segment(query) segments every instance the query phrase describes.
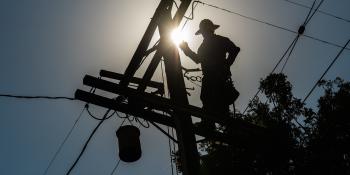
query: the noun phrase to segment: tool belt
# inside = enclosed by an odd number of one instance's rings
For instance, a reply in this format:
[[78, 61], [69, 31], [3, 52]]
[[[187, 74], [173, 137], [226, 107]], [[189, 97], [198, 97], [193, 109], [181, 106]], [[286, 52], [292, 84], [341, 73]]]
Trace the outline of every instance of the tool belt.
[[229, 78], [225, 81], [224, 90], [224, 95], [225, 93], [224, 99], [226, 103], [227, 104], [229, 105], [234, 104], [235, 100], [236, 101], [240, 94], [239, 92], [234, 86], [233, 82], [231, 78]]

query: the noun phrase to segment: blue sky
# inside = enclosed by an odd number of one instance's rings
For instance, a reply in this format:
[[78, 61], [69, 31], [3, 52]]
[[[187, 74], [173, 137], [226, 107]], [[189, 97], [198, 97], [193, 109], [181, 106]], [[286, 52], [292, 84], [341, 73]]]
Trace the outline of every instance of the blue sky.
[[[2, 0], [0, 4], [0, 50], [1, 57], [0, 72], [0, 94], [64, 96], [72, 96], [77, 88], [88, 89], [82, 85], [82, 77], [87, 74], [97, 76], [100, 69], [105, 69], [123, 73], [145, 30], [160, 0], [96, 0], [84, 1], [52, 0], [48, 1], [40, 0], [27, 1], [23, 0]], [[30, 101], [4, 98], [0, 98], [0, 174], [20, 175], [25, 174], [35, 175], [43, 173], [58, 147], [73, 124], [83, 107], [83, 102], [35, 100]], [[236, 105], [239, 110], [243, 110], [249, 100], [256, 92], [259, 79], [266, 76], [272, 69], [282, 54], [294, 38], [295, 34], [199, 4], [195, 11], [195, 19], [187, 24], [184, 30], [188, 32], [190, 37], [188, 40], [190, 47], [196, 50], [203, 38], [194, 35], [201, 19], [208, 18], [221, 26], [216, 33], [228, 37], [242, 49], [231, 69], [237, 88], [241, 93]], [[340, 48], [325, 44], [306, 37], [301, 37], [284, 71], [294, 86], [293, 91], [296, 97], [303, 98], [338, 52]], [[284, 0], [207, 0], [206, 2], [249, 16], [296, 31], [307, 15], [309, 9], [291, 4]], [[71, 174], [109, 174], [118, 160], [118, 150], [115, 131], [122, 121], [114, 117], [105, 122], [98, 131], [81, 160]], [[143, 156], [139, 161], [131, 164], [122, 162], [115, 174], [127, 175], [150, 174], [158, 175], [170, 174], [168, 139], [154, 128], [141, 129], [141, 137]], [[97, 123], [85, 113], [50, 169], [48, 174], [58, 175], [66, 172], [75, 159], [88, 136]], [[317, 12], [306, 28], [305, 34], [340, 45], [345, 44], [350, 37], [350, 23]], [[350, 0], [325, 0], [319, 10], [350, 20]], [[350, 81], [350, 50], [345, 50], [325, 78], [332, 79], [338, 76]], [[202, 106], [198, 96], [200, 90], [197, 87], [189, 98], [192, 105]], [[309, 106], [315, 106], [317, 97], [322, 91], [318, 88], [307, 102]], [[198, 67], [182, 54], [182, 61], [185, 67], [194, 68]], [[308, 6], [312, 5], [313, 0], [291, 0]], [[102, 115], [105, 109], [93, 106], [92, 111], [98, 115]], [[136, 75], [140, 77], [149, 60], [147, 60]], [[153, 80], [161, 81], [159, 69]], [[187, 87], [194, 87], [188, 82]]]

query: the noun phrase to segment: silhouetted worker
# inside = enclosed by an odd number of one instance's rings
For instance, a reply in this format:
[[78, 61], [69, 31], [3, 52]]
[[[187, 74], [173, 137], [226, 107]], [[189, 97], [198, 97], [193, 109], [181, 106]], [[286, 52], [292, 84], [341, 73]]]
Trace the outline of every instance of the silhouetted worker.
[[[225, 37], [215, 34], [214, 32], [220, 25], [215, 25], [210, 19], [205, 19], [200, 22], [199, 26], [199, 30], [195, 34], [197, 35], [201, 34], [204, 39], [198, 50], [197, 54], [191, 50], [186, 42], [181, 42], [180, 47], [186, 55], [192, 59], [196, 64], [201, 63], [203, 75], [201, 93], [200, 97], [203, 104], [203, 108], [206, 112], [217, 115], [218, 117], [223, 116], [228, 116], [229, 112], [229, 105], [225, 100], [225, 91], [225, 83], [231, 78], [230, 66], [234, 63], [235, 59], [241, 49], [235, 45], [231, 40]], [[213, 123], [202, 119], [202, 124], [211, 127], [215, 127]]]

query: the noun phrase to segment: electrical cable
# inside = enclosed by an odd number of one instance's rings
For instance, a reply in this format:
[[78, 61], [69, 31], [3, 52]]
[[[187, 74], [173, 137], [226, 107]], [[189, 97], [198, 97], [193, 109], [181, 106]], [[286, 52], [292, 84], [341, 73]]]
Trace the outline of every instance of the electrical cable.
[[160, 39], [158, 39], [150, 49], [146, 51], [145, 56], [144, 54], [143, 58], [138, 66], [137, 70], [138, 69], [139, 69], [146, 59], [148, 58], [149, 54], [157, 49], [158, 45], [157, 45], [160, 41]]
[[[333, 43], [328, 41], [317, 38], [306, 34], [303, 34], [303, 36], [311, 39], [317, 41], [321, 42], [325, 44], [333, 46], [338, 48], [342, 48], [342, 46], [338, 44]], [[345, 50], [350, 50], [350, 48], [346, 47]]]
[[[308, 18], [309, 20], [310, 14], [311, 14], [313, 9], [316, 2], [316, 0], [314, 0], [312, 5], [309, 11], [303, 24], [304, 25], [306, 25], [308, 22]], [[322, 3], [322, 2], [321, 1], [321, 3]]]
[[[324, 0], [321, 0], [321, 1], [318, 5], [314, 11], [313, 8], [310, 9], [310, 12], [313, 10], [313, 14], [312, 12], [311, 16], [308, 17], [304, 24], [305, 25], [307, 25], [311, 19], [315, 14], [322, 4], [323, 4]], [[314, 6], [314, 5], [316, 1], [317, 0], [315, 0], [312, 7]]]
[[[336, 18], [340, 20], [342, 20], [346, 22], [350, 23], [350, 20], [348, 19], [346, 19], [342, 17], [337, 16], [333, 14], [320, 10], [316, 10], [316, 12], [321, 13], [325, 15], [330, 16]], [[283, 0], [285, 1], [292, 4], [302, 7], [310, 9], [311, 7], [308, 6], [300, 3], [288, 0]]]
[[[171, 141], [169, 137], [168, 141], [169, 149], [170, 162], [171, 168], [171, 174], [174, 175], [174, 168], [172, 160], [172, 152]], [[167, 130], [167, 131], [170, 136], [170, 132], [169, 127], [168, 125]]]
[[294, 43], [293, 43], [290, 51], [289, 52], [288, 57], [287, 55], [286, 60], [283, 65], [280, 71], [280, 73], [282, 73], [289, 60], [290, 57], [295, 47], [297, 42], [300, 37], [299, 38], [300, 35], [297, 36], [299, 37], [296, 37], [296, 39]]
[[[175, 142], [171, 142], [173, 143], [173, 152], [175, 155], [176, 146]], [[172, 132], [172, 137], [176, 138], [173, 136], [175, 136], [174, 129], [175, 128], [171, 128]], [[179, 175], [179, 171], [177, 165], [176, 168], [176, 174]]]
[[197, 1], [200, 3], [207, 6], [215, 8], [219, 10], [221, 10], [229, 13], [234, 14], [247, 19], [258, 22], [264, 24], [277, 28], [281, 29], [282, 30], [288, 31], [292, 33], [298, 33], [294, 31], [287, 28], [276, 25], [268, 22], [264, 21], [251, 17], [235, 12], [224, 8], [219, 7], [215, 5], [209, 4], [205, 2], [201, 1]]
[[139, 123], [140, 125], [141, 126], [145, 128], [149, 128], [150, 126], [149, 122], [143, 119], [146, 124], [145, 124], [139, 120], [139, 119], [135, 117], [135, 121]]
[[185, 19], [186, 17], [186, 20], [184, 24], [184, 26], [185, 26], [188, 20], [193, 20], [194, 18], [194, 11], [197, 6], [199, 2], [197, 1], [193, 1], [191, 7], [191, 11], [190, 15], [191, 17], [184, 16]]
[[48, 171], [52, 165], [54, 161], [57, 157], [59, 153], [62, 149], [64, 145], [72, 133], [78, 122], [82, 116], [82, 115], [86, 109], [86, 107], [85, 105], [82, 111], [81, 111], [79, 115], [75, 121], [73, 125], [67, 134], [57, 150], [52, 158], [49, 163], [43, 174], [44, 175], [45, 175], [49, 172]]
[[119, 159], [117, 163], [114, 167], [110, 175], [113, 175], [115, 172], [117, 168], [118, 168], [121, 161], [121, 159]]
[[[189, 20], [193, 20], [194, 18], [194, 13], [193, 12], [195, 8], [199, 2], [200, 1], [193, 1], [191, 7], [192, 5], [191, 9], [192, 9], [190, 16], [190, 17], [185, 16], [183, 17], [187, 20], [185, 21]], [[172, 0], [173, 4], [175, 4], [175, 6], [178, 10], [179, 8], [179, 7], [176, 1], [174, 0]], [[196, 5], [193, 4], [196, 3]], [[186, 21], [185, 23], [187, 23]]]
[[[103, 120], [99, 118], [92, 114], [90, 110], [89, 111], [89, 106], [90, 105], [86, 104], [86, 108], [87, 112], [89, 115], [91, 117], [96, 120]], [[112, 117], [116, 112], [117, 111], [113, 111], [113, 113], [112, 113], [108, 116], [107, 116], [105, 120], [106, 120]]]
[[41, 99], [58, 100], [69, 100], [73, 101], [74, 100], [78, 100], [76, 99], [71, 97], [55, 96], [26, 96], [18, 95], [4, 94], [0, 94], [0, 97], [16, 98], [21, 99]]
[[[189, 20], [193, 20], [194, 18], [194, 11], [197, 6], [200, 2], [201, 1], [193, 1], [192, 3], [192, 7], [191, 14], [189, 14], [193, 17], [191, 18], [186, 18], [186, 19], [181, 29], [181, 31], [183, 31], [185, 27]], [[190, 82], [195, 85], [199, 87], [200, 87], [202, 86], [196, 83], [196, 82], [191, 79], [191, 77], [186, 76], [186, 73], [184, 73], [184, 77]], [[198, 79], [197, 76], [196, 79]], [[182, 68], [184, 69], [183, 66]], [[200, 78], [201, 80], [201, 77]]]
[[[197, 1], [201, 4], [218, 9], [229, 13], [234, 14], [241, 17], [254, 21], [271, 26], [286, 31], [293, 33], [298, 34], [298, 31], [294, 31], [285, 27], [280, 26], [255, 18], [238, 13], [224, 8], [219, 7], [215, 5], [209, 4], [205, 2], [201, 1]], [[313, 39], [313, 40], [321, 42], [325, 44], [330, 45], [337, 47], [342, 48], [342, 46], [328, 41], [324, 40], [311, 36], [303, 34], [303, 36], [307, 37], [308, 38]], [[345, 48], [346, 50], [350, 50], [350, 48]]]
[[123, 118], [124, 119], [128, 118], [128, 115], [127, 115], [124, 117], [120, 116], [120, 115], [117, 111], [116, 113], [119, 118]]
[[134, 117], [127, 114], [126, 116], [128, 117], [126, 118], [132, 126], [134, 126], [133, 122], [135, 118]]
[[[301, 25], [298, 31], [298, 36], [302, 35], [304, 33], [306, 25], [307, 25], [315, 14], [316, 12], [320, 7], [324, 1], [324, 0], [321, 1], [318, 5], [315, 10], [313, 9], [316, 3], [316, 0], [314, 0], [312, 6], [309, 11], [307, 17], [306, 17], [304, 22], [302, 26]], [[298, 40], [301, 37], [297, 37], [293, 45], [292, 46], [292, 47], [281, 70], [280, 73], [282, 73], [285, 67], [289, 60], [290, 56], [294, 49]], [[312, 12], [313, 10], [313, 14]]]
[[67, 175], [69, 175], [76, 165], [82, 156], [86, 149], [88, 144], [93, 136], [101, 125], [105, 120], [107, 116], [110, 111], [110, 109], [108, 109], [108, 111], [104, 114], [103, 118], [99, 122], [90, 135], [88, 139], [85, 143], [79, 155], [75, 161], [66, 174]]
[[[292, 42], [288, 47], [286, 50], [280, 58], [276, 65], [275, 66], [270, 73], [272, 73], [276, 70], [278, 66], [281, 62], [285, 56], [287, 54], [294, 44], [299, 37], [299, 35], [297, 35]], [[255, 94], [252, 99], [255, 99], [261, 91], [261, 89], [258, 89], [258, 90]], [[242, 114], [246, 114], [245, 113], [249, 107], [249, 105], [247, 105]]]
[[316, 82], [312, 88], [308, 93], [305, 98], [304, 98], [302, 102], [305, 103], [305, 102], [309, 97], [315, 89], [319, 83], [327, 73], [333, 65], [335, 62], [339, 57], [344, 50], [347, 46], [349, 44], [350, 40], [347, 41], [347, 42], [339, 52], [336, 57], [335, 57], [331, 63], [327, 68]]
[[[305, 36], [304, 33], [306, 25], [310, 22], [311, 19], [314, 15], [316, 11], [317, 11], [324, 1], [324, 0], [321, 1], [318, 5], [312, 14], [313, 8], [315, 6], [316, 0], [314, 0], [314, 1], [304, 21], [303, 25], [299, 27], [298, 34], [294, 39], [282, 56], [277, 63], [273, 69], [270, 73], [270, 74], [274, 72], [276, 72], [275, 71], [288, 52], [290, 52], [289, 53], [283, 66], [280, 72], [282, 73], [286, 65], [287, 64], [291, 54], [293, 51], [295, 47], [297, 42], [299, 39], [301, 35]], [[258, 90], [255, 94], [252, 99], [255, 99], [261, 91], [259, 88]], [[247, 105], [243, 112], [244, 115], [246, 112], [249, 106], [250, 105]]]

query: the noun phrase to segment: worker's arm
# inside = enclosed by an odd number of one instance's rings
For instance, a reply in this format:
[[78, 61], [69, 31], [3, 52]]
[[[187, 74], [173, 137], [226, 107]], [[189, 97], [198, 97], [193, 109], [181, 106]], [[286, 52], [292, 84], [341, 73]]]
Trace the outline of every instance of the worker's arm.
[[228, 39], [227, 38], [226, 46], [228, 54], [227, 61], [227, 63], [230, 67], [233, 64], [237, 56], [240, 51], [240, 48], [236, 46], [233, 42]]
[[199, 58], [197, 53], [196, 53], [190, 49], [187, 42], [181, 42], [179, 46], [184, 53], [184, 54], [190, 58], [197, 64], [200, 62]]

